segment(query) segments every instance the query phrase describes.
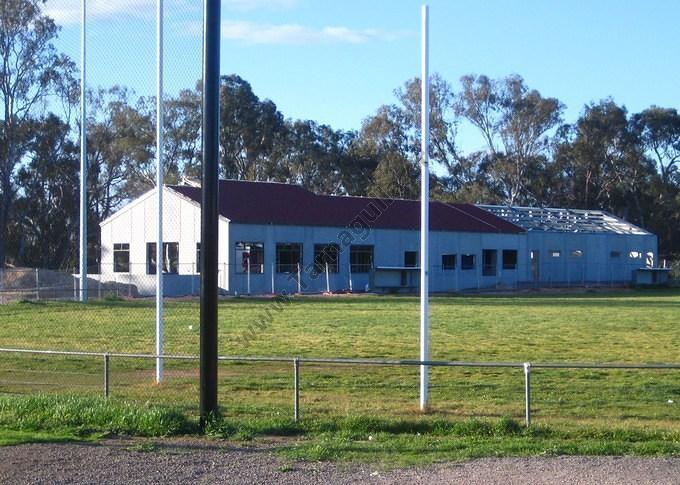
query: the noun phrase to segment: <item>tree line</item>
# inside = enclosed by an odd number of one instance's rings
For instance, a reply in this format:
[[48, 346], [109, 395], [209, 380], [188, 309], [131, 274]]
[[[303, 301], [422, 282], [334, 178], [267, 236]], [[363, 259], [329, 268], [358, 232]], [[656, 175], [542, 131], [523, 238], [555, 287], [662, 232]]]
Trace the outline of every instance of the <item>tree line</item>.
[[[680, 116], [675, 108], [652, 107], [633, 114], [610, 98], [585, 105], [575, 123], [564, 121], [564, 104], [533, 89], [517, 74], [495, 80], [483, 75], [466, 75], [455, 86], [436, 73], [431, 80], [431, 159], [435, 166], [430, 182], [433, 199], [459, 202], [602, 209], [642, 226], [659, 235], [661, 253], [669, 256], [680, 251], [680, 175]], [[78, 72], [74, 62], [53, 46], [60, 28], [41, 12], [41, 0], [5, 0], [0, 6], [0, 101], [3, 109], [0, 136], [0, 263], [70, 269], [77, 262], [79, 161]], [[394, 102], [367, 116], [359, 130], [344, 131], [310, 120], [287, 119], [272, 100], [258, 98], [247, 81], [235, 74], [220, 78], [220, 175], [226, 178], [296, 183], [318, 193], [345, 195], [387, 194], [401, 198], [419, 197], [420, 123], [420, 79], [410, 79], [395, 91]], [[121, 85], [87, 91], [87, 138], [89, 243], [94, 267], [98, 256], [98, 224], [130, 200], [153, 187], [155, 178], [155, 98], [138, 95]], [[201, 175], [201, 82], [165, 100], [164, 139], [165, 183], [178, 183]], [[462, 125], [475, 127], [481, 149], [465, 152], [459, 144]]]

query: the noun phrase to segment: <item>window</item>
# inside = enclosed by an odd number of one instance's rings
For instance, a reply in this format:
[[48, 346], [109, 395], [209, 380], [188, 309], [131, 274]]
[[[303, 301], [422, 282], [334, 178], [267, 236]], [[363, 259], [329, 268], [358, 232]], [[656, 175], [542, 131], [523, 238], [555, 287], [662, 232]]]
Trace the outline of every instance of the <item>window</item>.
[[582, 257], [583, 255], [583, 251], [579, 249], [576, 249], [571, 251], [571, 257], [578, 258]]
[[475, 268], [475, 255], [473, 254], [465, 254], [461, 255], [461, 269], [464, 270], [471, 270]]
[[339, 269], [339, 257], [340, 249], [338, 244], [318, 244], [314, 246], [314, 269], [316, 274], [321, 274], [326, 272], [326, 267], [328, 267], [328, 273], [338, 273]]
[[130, 254], [129, 243], [114, 243], [114, 250], [113, 254], [114, 266], [114, 272], [130, 272]]
[[180, 243], [176, 242], [163, 243], [163, 251], [164, 267], [163, 272], [168, 273], [177, 274], [179, 265], [179, 244]]
[[[163, 243], [163, 273], [176, 274], [178, 273], [179, 258], [179, 244], [176, 242]], [[146, 260], [147, 270], [147, 274], [156, 274], [157, 269], [156, 252], [156, 242], [147, 243], [147, 256]]]
[[442, 255], [442, 270], [455, 270], [456, 268], [456, 261], [457, 259], [456, 254], [446, 254]]
[[[649, 267], [654, 267], [654, 252], [652, 251], [648, 251], [646, 254], [646, 266]], [[652, 273], [655, 275], [656, 275], [656, 273]]]
[[417, 265], [417, 252], [415, 251], [405, 251], [404, 256], [404, 266], [407, 267], [416, 267]]
[[370, 272], [373, 266], [374, 252], [374, 247], [371, 245], [354, 245], [350, 247], [350, 268], [352, 273], [366, 273]]
[[497, 250], [483, 250], [483, 276], [496, 276], [497, 254]]
[[201, 249], [201, 243], [197, 241], [196, 246], [196, 258], [195, 269], [195, 273], [200, 273], [201, 269], [200, 261]]
[[616, 259], [620, 258], [621, 254], [621, 252], [619, 251], [611, 251], [610, 254], [610, 258], [615, 259]]
[[503, 250], [502, 255], [502, 268], [505, 270], [513, 270], [517, 268], [517, 250]]
[[302, 243], [277, 243], [276, 250], [276, 265], [278, 273], [295, 273], [298, 271], [298, 267], [302, 264]]
[[146, 256], [146, 260], [147, 274], [156, 274], [156, 243], [147, 243], [146, 252], [147, 252]]
[[235, 246], [236, 254], [235, 259], [236, 269], [236, 273], [244, 273], [259, 274], [263, 273], [264, 267], [264, 247], [263, 243], [251, 242], [236, 242]]
[[561, 256], [561, 251], [559, 250], [550, 250], [550, 254], [552, 258], [560, 258]]

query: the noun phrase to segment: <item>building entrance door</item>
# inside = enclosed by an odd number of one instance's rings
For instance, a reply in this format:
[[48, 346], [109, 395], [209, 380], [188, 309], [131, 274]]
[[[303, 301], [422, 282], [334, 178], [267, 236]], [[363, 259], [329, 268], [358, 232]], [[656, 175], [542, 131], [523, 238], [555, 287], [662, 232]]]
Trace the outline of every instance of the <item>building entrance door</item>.
[[538, 282], [540, 278], [540, 259], [538, 250], [530, 250], [531, 269], [532, 279], [534, 282]]

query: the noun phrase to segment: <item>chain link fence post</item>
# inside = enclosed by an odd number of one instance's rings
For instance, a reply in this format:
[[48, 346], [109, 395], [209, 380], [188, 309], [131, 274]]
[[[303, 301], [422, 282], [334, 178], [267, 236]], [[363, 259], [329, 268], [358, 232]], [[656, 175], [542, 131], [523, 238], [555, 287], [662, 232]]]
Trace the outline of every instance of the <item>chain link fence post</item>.
[[352, 271], [351, 268], [351, 263], [352, 262], [348, 263], [348, 274], [349, 288], [349, 292], [352, 293], [353, 291]]
[[293, 360], [294, 374], [294, 422], [297, 423], [299, 422], [299, 411], [300, 377], [300, 361], [298, 357]]
[[104, 396], [107, 400], [109, 398], [110, 390], [110, 356], [108, 353], [104, 355], [104, 365], [103, 370], [104, 376]]
[[531, 363], [528, 362], [523, 365], [524, 370], [525, 382], [525, 423], [528, 428], [531, 424]]
[[297, 264], [297, 290], [298, 294], [301, 294], [302, 292], [301, 279], [301, 266], [299, 262]]
[[196, 268], [195, 264], [197, 263], [192, 263], [191, 276], [191, 296], [194, 296], [195, 292], [195, 282]]
[[329, 266], [327, 261], [325, 264], [325, 270], [326, 288], [326, 292], [330, 294], [330, 289], [329, 270]]
[[275, 263], [272, 263], [271, 266], [271, 285], [272, 295], [274, 295], [276, 294], [275, 287]]
[[250, 256], [247, 261], [247, 295], [251, 296], [250, 295], [251, 293], [251, 267]]

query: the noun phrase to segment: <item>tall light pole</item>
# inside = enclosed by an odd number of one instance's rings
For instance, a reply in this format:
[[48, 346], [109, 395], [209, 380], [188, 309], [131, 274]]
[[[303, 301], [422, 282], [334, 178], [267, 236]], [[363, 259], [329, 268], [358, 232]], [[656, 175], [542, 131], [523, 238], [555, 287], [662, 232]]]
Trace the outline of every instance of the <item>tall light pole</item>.
[[81, 53], [80, 114], [81, 119], [80, 148], [80, 201], [79, 254], [79, 271], [80, 275], [79, 288], [79, 300], [82, 302], [87, 302], [87, 275], [88, 271], [87, 266], [87, 223], [88, 208], [87, 199], [87, 131], [86, 108], [86, 19], [86, 0], [82, 0]]
[[218, 368], [217, 364], [218, 348], [217, 342], [218, 292], [218, 198], [219, 125], [220, 43], [220, 16], [221, 4], [220, 0], [204, 0], [203, 86], [202, 153], [202, 161], [201, 248], [200, 254], [201, 282], [200, 321], [200, 411], [201, 425], [205, 426], [207, 419], [217, 411], [217, 388]]
[[[163, 355], [164, 323], [163, 290], [163, 263], [164, 259], [163, 242], [163, 188], [164, 184], [163, 165], [163, 122], [164, 118], [163, 103], [163, 0], [157, 0], [157, 74], [156, 139], [156, 155], [157, 159], [156, 176], [157, 200], [158, 209], [157, 220], [156, 269], [156, 356]], [[156, 357], [156, 383], [161, 383], [163, 379], [163, 361], [162, 357]]]
[[[420, 279], [420, 361], [429, 361], [429, 225], [429, 110], [429, 62], [428, 43], [429, 13], [427, 5], [422, 5], [422, 33], [421, 106], [421, 232]], [[420, 365], [420, 407], [422, 411], [426, 410], [428, 403], [429, 369], [427, 365]]]

